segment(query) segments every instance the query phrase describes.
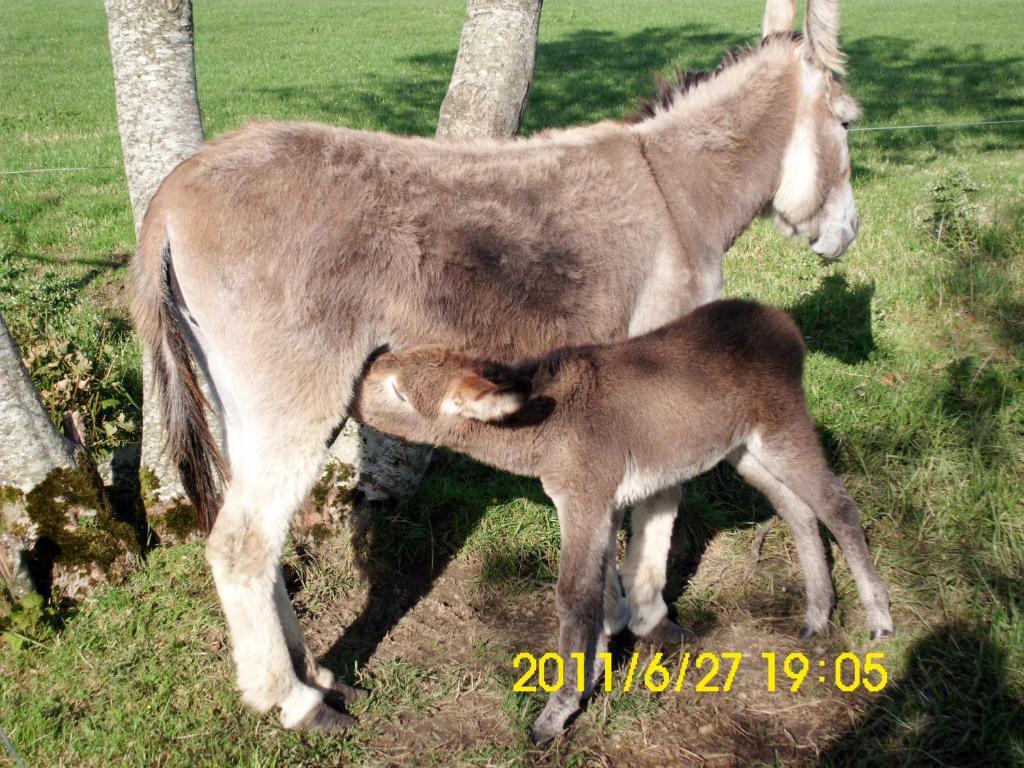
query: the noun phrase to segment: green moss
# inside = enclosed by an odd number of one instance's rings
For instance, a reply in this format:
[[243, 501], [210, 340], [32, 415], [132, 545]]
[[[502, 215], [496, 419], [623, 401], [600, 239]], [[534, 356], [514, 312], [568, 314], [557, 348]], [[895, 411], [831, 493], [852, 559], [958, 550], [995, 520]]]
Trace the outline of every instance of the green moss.
[[8, 532], [7, 516], [3, 512], [3, 508], [9, 505], [13, 505], [21, 503], [24, 498], [24, 494], [20, 489], [10, 486], [0, 486], [0, 534]]
[[[348, 465], [340, 461], [336, 461], [327, 465], [320, 479], [311, 491], [307, 503], [324, 520], [328, 519], [327, 508], [350, 504], [354, 493], [354, 489], [340, 487], [353, 476], [353, 469]], [[326, 540], [334, 537], [336, 533], [331, 526], [325, 523], [319, 523], [310, 527], [307, 532], [308, 536], [316, 543], [321, 543]]]
[[[101, 481], [84, 453], [75, 468], [59, 468], [50, 472], [44, 480], [25, 496], [27, 516], [37, 527], [38, 539], [48, 539], [56, 546], [55, 559], [67, 565], [97, 564], [106, 570], [123, 552], [140, 553], [140, 548], [133, 526], [115, 516], [106, 498]], [[81, 517], [94, 517], [91, 521], [69, 526], [69, 518], [72, 514]]]
[[24, 498], [24, 493], [18, 488], [11, 486], [0, 486], [0, 507], [1, 507], [9, 503], [16, 503], [20, 501]]
[[143, 503], [147, 507], [151, 506], [159, 501], [158, 492], [160, 488], [160, 482], [158, 476], [148, 466], [141, 466], [139, 469], [139, 474], [140, 492]]
[[195, 508], [190, 504], [181, 501], [177, 501], [159, 515], [160, 525], [165, 531], [182, 542], [192, 533], [201, 531]]

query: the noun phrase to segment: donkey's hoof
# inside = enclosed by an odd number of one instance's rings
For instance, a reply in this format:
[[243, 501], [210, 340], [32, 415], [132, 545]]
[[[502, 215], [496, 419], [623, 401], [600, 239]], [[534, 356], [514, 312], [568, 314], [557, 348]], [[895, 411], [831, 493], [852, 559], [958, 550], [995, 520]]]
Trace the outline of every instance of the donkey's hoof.
[[876, 628], [871, 631], [870, 637], [871, 641], [880, 641], [892, 638], [894, 634], [894, 630], [891, 628], [886, 628]]
[[351, 703], [365, 700], [370, 695], [366, 689], [352, 686], [342, 682], [336, 682], [331, 689], [334, 692], [343, 697], [346, 702]]
[[644, 642], [668, 651], [673, 651], [682, 645], [696, 642], [698, 635], [691, 630], [683, 627], [665, 617], [647, 633], [639, 638]]
[[326, 698], [334, 702], [351, 703], [365, 699], [370, 694], [364, 689], [358, 688], [336, 680], [335, 675], [325, 667], [319, 665], [311, 675], [311, 684], [321, 690]]
[[798, 631], [798, 638], [801, 640], [807, 640], [816, 636], [817, 636], [823, 632], [819, 629], [805, 625]]
[[307, 732], [334, 733], [339, 735], [357, 722], [354, 718], [334, 708], [325, 702], [321, 702], [312, 710], [295, 726], [295, 730]]

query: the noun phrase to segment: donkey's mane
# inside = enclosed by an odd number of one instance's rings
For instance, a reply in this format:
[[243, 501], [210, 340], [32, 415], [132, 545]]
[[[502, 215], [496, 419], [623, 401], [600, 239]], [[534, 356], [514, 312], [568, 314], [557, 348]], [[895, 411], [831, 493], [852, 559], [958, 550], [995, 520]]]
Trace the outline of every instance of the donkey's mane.
[[654, 73], [655, 87], [655, 94], [647, 100], [641, 103], [634, 112], [625, 118], [625, 122], [631, 124], [640, 123], [668, 110], [699, 85], [712, 80], [738, 63], [756, 54], [767, 46], [780, 41], [799, 42], [803, 39], [802, 33], [794, 31], [769, 34], [757, 46], [747, 45], [728, 51], [722, 61], [712, 70], [685, 70], [676, 64], [673, 75], [666, 77], [659, 73]]

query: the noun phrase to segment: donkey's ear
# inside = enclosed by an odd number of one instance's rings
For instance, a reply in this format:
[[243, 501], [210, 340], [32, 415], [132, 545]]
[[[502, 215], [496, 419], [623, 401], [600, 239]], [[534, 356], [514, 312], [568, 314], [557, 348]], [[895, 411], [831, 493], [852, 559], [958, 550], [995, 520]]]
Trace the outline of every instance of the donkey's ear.
[[766, 0], [765, 11], [762, 28], [762, 40], [773, 34], [793, 32], [796, 9], [796, 0]]
[[499, 385], [483, 377], [473, 374], [467, 374], [456, 380], [449, 389], [441, 404], [441, 413], [486, 422], [499, 421], [516, 412], [524, 405], [525, 398], [522, 393]]
[[805, 19], [805, 35], [810, 46], [807, 52], [811, 61], [834, 75], [841, 76], [845, 74], [845, 56], [839, 47], [840, 0], [807, 0]]

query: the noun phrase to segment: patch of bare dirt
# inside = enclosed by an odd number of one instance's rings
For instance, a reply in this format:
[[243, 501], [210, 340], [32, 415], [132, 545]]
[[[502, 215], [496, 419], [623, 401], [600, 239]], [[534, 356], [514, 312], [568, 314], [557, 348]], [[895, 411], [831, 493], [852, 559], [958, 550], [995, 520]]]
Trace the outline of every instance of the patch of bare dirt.
[[[540, 655], [556, 648], [557, 629], [552, 588], [542, 588], [529, 595], [499, 596], [480, 587], [478, 563], [454, 559], [431, 582], [429, 573], [388, 573], [372, 587], [363, 579], [315, 615], [303, 617], [311, 644], [342, 677], [352, 680], [356, 664], [375, 697], [360, 718], [366, 745], [386, 765], [525, 764], [561, 764], [571, 757], [583, 764], [617, 766], [668, 765], [723, 766], [765, 764], [812, 765], [870, 702], [868, 695], [839, 693], [832, 684], [820, 684], [818, 661], [825, 661], [825, 678], [832, 680], [832, 659], [847, 649], [863, 654], [872, 648], [845, 648], [835, 639], [797, 641], [802, 606], [790, 596], [772, 592], [765, 581], [750, 577], [736, 544], [719, 535], [708, 548], [688, 588], [712, 595], [715, 617], [690, 652], [693, 660], [700, 652], [744, 654], [732, 687], [728, 693], [694, 693], [694, 675], [680, 693], [621, 692], [631, 654], [637, 651], [641, 670], [654, 651], [628, 640], [619, 642], [613, 692], [597, 694], [570, 728], [569, 736], [543, 752], [529, 749], [525, 730], [542, 699], [526, 702], [507, 691], [515, 679], [510, 660], [521, 649]], [[779, 670], [778, 692], [768, 693], [765, 651], [777, 652], [780, 666], [787, 653], [799, 650], [808, 656], [813, 667], [799, 693], [788, 692], [789, 682]], [[679, 656], [663, 661], [673, 673], [679, 668]], [[302, 592], [296, 597], [301, 612]]]

